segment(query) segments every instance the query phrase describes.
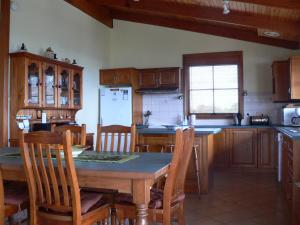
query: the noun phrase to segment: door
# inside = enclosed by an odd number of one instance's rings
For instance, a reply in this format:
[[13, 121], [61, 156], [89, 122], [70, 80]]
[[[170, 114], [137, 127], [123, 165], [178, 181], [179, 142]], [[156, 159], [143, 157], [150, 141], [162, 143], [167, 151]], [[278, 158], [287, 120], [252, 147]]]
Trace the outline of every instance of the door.
[[275, 140], [274, 131], [271, 129], [267, 129], [269, 128], [265, 129], [258, 129], [258, 167], [261, 168], [274, 168], [274, 154], [275, 156], [274, 149], [274, 144]]
[[82, 99], [83, 95], [82, 86], [82, 71], [76, 70], [73, 71], [72, 82], [72, 99], [72, 108], [74, 108], [78, 109], [82, 108]]
[[231, 166], [233, 167], [257, 167], [257, 130], [255, 129], [232, 129], [230, 133], [230, 144]]
[[43, 107], [56, 107], [57, 105], [57, 66], [53, 64], [49, 63], [43, 63], [43, 78], [44, 76], [43, 83]]
[[100, 85], [111, 85], [115, 84], [116, 80], [116, 78], [114, 70], [100, 70]]
[[59, 68], [58, 81], [58, 107], [65, 108], [70, 108], [71, 104], [70, 99], [71, 98], [70, 93], [71, 73], [71, 69], [62, 67]]
[[227, 145], [226, 134], [229, 131], [225, 130], [222, 130], [220, 133], [216, 134], [213, 136], [214, 140], [214, 167], [219, 168], [228, 168], [230, 163], [229, 164], [230, 157]]
[[27, 107], [41, 107], [42, 105], [42, 66], [41, 62], [35, 60], [27, 59], [26, 62], [26, 76], [25, 83], [26, 81], [25, 88], [25, 93], [24, 106]]
[[161, 87], [167, 87], [165, 88], [171, 87], [169, 88], [175, 87], [179, 87], [179, 68], [177, 69], [168, 69], [160, 71], [159, 75], [158, 76], [158, 86]]
[[285, 102], [290, 100], [290, 65], [289, 61], [278, 61], [273, 63], [272, 67], [273, 85], [273, 101], [276, 102]]
[[139, 87], [142, 88], [156, 88], [158, 85], [158, 74], [156, 70], [142, 70], [140, 71], [139, 80]]
[[291, 57], [290, 62], [290, 67], [291, 85], [291, 99], [295, 100], [299, 100], [300, 98], [300, 57], [298, 56], [293, 56], [295, 57]]

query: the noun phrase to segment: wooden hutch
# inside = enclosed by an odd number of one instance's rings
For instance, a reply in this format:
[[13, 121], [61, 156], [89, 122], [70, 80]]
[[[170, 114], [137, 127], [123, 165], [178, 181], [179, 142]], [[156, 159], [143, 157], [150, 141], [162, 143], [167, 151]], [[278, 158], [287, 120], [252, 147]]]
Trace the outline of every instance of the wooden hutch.
[[10, 146], [18, 146], [18, 123], [23, 121], [23, 119], [29, 119], [30, 125], [41, 124], [41, 113], [47, 113], [47, 124], [75, 122], [75, 115], [78, 110], [82, 108], [82, 75], [83, 67], [67, 63], [26, 52], [18, 52], [10, 54], [11, 60], [10, 97]]

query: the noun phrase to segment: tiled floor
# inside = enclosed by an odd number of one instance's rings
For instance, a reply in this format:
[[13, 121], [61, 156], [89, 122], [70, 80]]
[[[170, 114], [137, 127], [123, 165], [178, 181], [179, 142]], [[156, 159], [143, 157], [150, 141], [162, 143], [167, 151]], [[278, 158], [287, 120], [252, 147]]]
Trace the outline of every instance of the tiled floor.
[[290, 218], [285, 200], [279, 186], [276, 181], [276, 174], [269, 171], [258, 171], [246, 169], [227, 169], [224, 171], [216, 171], [214, 179], [214, 186], [211, 192], [207, 195], [203, 195], [200, 200], [194, 195], [187, 196], [186, 209], [186, 219], [187, 225], [291, 225]]

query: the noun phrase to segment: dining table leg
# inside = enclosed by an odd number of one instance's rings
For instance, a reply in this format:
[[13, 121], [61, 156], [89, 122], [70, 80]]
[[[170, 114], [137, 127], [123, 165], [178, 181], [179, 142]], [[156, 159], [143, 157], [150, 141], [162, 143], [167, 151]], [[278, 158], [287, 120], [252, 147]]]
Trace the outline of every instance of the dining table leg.
[[149, 181], [142, 179], [137, 179], [133, 181], [133, 201], [136, 205], [137, 211], [137, 225], [148, 225], [148, 205], [150, 201], [150, 188], [151, 186]]

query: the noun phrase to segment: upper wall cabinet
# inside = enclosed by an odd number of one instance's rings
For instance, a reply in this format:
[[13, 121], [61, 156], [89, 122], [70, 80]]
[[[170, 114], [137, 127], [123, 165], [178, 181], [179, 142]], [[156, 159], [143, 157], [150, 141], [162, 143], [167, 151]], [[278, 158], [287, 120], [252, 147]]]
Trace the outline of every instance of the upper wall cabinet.
[[135, 72], [133, 71], [136, 69], [130, 68], [122, 68], [120, 69], [110, 69], [100, 70], [100, 85], [114, 86], [127, 85], [132, 85], [132, 77], [133, 77]]
[[299, 101], [300, 99], [300, 58], [299, 56], [295, 56], [286, 61], [278, 61], [274, 62], [272, 66], [273, 74], [273, 101], [276, 102], [280, 102]]
[[179, 89], [180, 87], [180, 68], [176, 67], [177, 68], [163, 68], [143, 69], [139, 70], [140, 73], [139, 78], [139, 88], [142, 89]]
[[50, 59], [40, 56], [25, 52], [11, 53], [11, 99], [13, 107], [22, 108], [39, 108], [80, 109], [82, 106], [82, 72], [83, 68], [78, 66], [65, 63]]

